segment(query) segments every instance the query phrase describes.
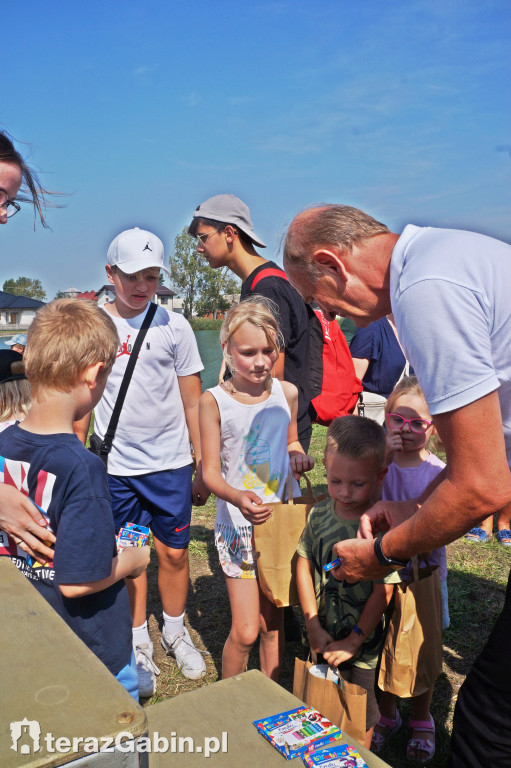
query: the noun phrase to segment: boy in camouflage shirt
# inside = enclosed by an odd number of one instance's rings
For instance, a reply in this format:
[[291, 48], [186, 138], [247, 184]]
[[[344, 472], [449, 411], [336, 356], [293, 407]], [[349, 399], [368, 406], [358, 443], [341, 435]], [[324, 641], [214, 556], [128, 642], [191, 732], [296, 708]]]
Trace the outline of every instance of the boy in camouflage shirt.
[[334, 545], [343, 539], [356, 538], [361, 515], [378, 500], [385, 473], [385, 432], [375, 421], [357, 416], [347, 416], [334, 420], [328, 429], [324, 460], [328, 486], [329, 498], [317, 504], [312, 510], [298, 545], [297, 583], [311, 649], [322, 654], [325, 661], [332, 666], [338, 667], [344, 679], [363, 687], [367, 692], [366, 747], [370, 747], [373, 728], [380, 716], [374, 692], [375, 672], [383, 639], [384, 613], [391, 599], [395, 577], [393, 573], [382, 582], [365, 581], [354, 584], [336, 581], [331, 572], [325, 573], [323, 567], [335, 558]]

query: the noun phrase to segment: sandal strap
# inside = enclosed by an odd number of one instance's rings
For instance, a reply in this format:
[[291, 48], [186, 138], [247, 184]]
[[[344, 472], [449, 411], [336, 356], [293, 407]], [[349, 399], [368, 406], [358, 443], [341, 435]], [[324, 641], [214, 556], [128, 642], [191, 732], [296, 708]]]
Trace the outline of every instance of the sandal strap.
[[380, 719], [378, 724], [386, 727], [390, 729], [394, 729], [396, 725], [396, 718], [392, 719], [389, 718], [385, 716], [381, 715]]
[[430, 720], [422, 721], [409, 719], [409, 727], [415, 730], [420, 730], [428, 732], [435, 733], [435, 724], [433, 719], [430, 714]]
[[402, 720], [398, 709], [396, 707], [395, 714], [395, 718], [391, 719], [380, 714], [380, 719], [377, 725], [388, 729], [386, 734], [381, 734], [375, 729], [372, 736], [371, 749], [378, 755], [385, 747], [388, 743], [390, 739], [402, 726]]

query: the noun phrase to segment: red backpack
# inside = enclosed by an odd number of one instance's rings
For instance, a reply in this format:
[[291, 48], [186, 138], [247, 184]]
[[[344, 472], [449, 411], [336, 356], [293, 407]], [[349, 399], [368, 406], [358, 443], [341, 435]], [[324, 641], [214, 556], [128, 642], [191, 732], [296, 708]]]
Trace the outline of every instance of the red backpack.
[[[361, 381], [356, 375], [349, 347], [336, 319], [328, 321], [321, 310], [313, 310], [308, 305], [310, 346], [309, 378], [312, 413], [312, 420], [327, 427], [334, 418], [352, 413], [358, 401], [358, 395], [363, 389]], [[284, 271], [273, 268], [260, 270], [253, 280], [251, 290], [265, 277], [278, 277], [287, 281], [288, 279]]]

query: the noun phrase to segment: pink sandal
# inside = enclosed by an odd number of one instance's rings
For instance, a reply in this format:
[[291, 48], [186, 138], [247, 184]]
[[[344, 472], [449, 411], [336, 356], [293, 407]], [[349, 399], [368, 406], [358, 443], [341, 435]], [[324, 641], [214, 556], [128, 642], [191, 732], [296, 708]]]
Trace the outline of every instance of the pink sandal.
[[377, 726], [381, 726], [387, 729], [387, 731], [385, 735], [373, 730], [371, 745], [371, 751], [376, 754], [380, 754], [383, 750], [392, 736], [400, 729], [402, 722], [399, 711], [396, 706], [395, 718], [391, 719], [381, 715]]
[[[433, 739], [425, 738], [426, 739], [413, 738], [408, 741], [407, 746], [407, 759], [416, 761], [423, 764], [429, 762], [433, 757], [435, 753], [435, 723], [430, 713], [428, 721], [409, 720], [409, 727], [415, 730], [425, 731], [433, 734]], [[421, 753], [425, 753], [423, 757], [419, 756]]]

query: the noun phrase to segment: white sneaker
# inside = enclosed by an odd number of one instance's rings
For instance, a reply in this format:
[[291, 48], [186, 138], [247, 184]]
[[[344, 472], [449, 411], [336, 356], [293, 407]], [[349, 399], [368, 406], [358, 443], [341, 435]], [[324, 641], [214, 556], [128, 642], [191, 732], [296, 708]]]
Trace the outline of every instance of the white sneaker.
[[162, 647], [166, 650], [167, 654], [174, 657], [181, 672], [189, 679], [199, 679], [205, 675], [206, 671], [206, 666], [202, 655], [209, 655], [209, 652], [200, 650], [195, 647], [186, 627], [183, 632], [175, 635], [165, 635], [162, 631], [161, 641]]
[[139, 696], [142, 698], [148, 698], [155, 694], [156, 688], [156, 675], [160, 675], [160, 671], [154, 662], [153, 657], [153, 643], [142, 643], [134, 646], [134, 650], [138, 677]]

